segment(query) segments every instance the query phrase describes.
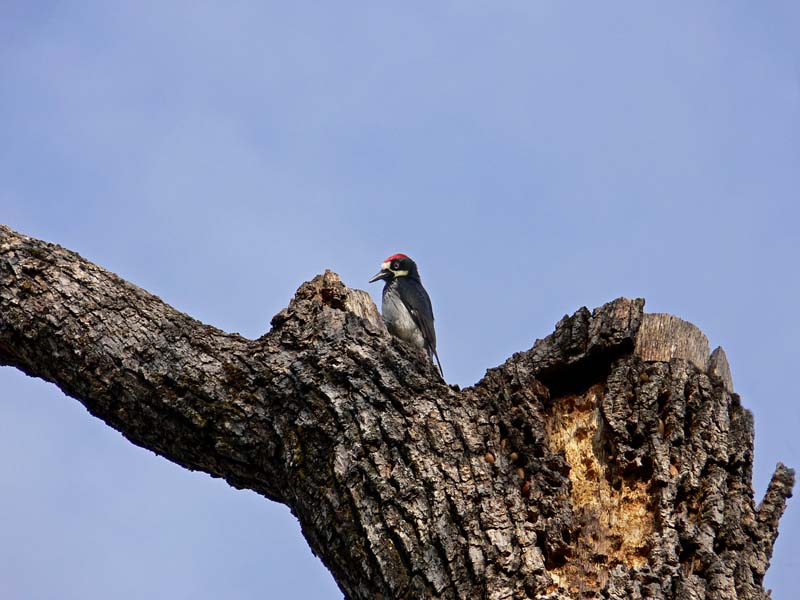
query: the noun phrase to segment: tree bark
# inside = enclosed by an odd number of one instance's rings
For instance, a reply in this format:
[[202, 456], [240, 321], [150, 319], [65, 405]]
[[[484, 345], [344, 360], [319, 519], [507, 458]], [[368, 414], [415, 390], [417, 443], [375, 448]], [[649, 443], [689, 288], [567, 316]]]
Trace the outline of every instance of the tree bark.
[[309, 545], [330, 569], [345, 596], [352, 599], [399, 598], [668, 598], [767, 599], [762, 583], [795, 473], [779, 463], [762, 504], [755, 506], [752, 487], [753, 419], [736, 394], [722, 349], [710, 355], [703, 333], [670, 315], [645, 315], [642, 300], [618, 299], [591, 312], [584, 308], [558, 322], [554, 333], [487, 373], [475, 386], [462, 390], [444, 384], [427, 361], [388, 333], [369, 295], [349, 289], [330, 271], [301, 286], [287, 308], [273, 318], [271, 331], [255, 341], [221, 331], [180, 313], [152, 295], [59, 246], [32, 239], [0, 226], [0, 363], [52, 382], [130, 440], [190, 469], [201, 470], [288, 506], [299, 520]]

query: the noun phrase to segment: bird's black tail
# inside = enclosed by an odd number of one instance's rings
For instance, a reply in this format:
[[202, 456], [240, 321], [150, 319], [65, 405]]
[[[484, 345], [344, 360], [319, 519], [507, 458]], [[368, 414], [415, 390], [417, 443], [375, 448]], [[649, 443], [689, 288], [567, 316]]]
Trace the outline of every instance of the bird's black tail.
[[435, 349], [436, 348], [429, 348], [429, 353], [431, 357], [431, 362], [433, 362], [433, 358], [435, 357], [438, 368], [440, 375], [444, 381], [443, 370], [438, 355]]

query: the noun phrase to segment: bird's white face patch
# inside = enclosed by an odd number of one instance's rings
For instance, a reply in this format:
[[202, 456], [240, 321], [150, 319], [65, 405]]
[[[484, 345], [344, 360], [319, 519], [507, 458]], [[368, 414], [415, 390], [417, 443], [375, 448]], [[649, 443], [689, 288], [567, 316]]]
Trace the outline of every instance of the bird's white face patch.
[[395, 277], [400, 277], [408, 275], [408, 270], [395, 270], [391, 269], [391, 261], [386, 261], [381, 264], [381, 270], [388, 270], [393, 273]]

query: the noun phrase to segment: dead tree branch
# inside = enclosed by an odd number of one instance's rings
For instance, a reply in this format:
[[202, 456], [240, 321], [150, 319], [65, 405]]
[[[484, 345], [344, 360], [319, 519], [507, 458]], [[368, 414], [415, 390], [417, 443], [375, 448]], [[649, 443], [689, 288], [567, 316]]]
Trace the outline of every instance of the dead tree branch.
[[229, 334], [197, 321], [72, 252], [0, 227], [0, 362], [51, 382], [133, 442], [188, 468], [200, 470], [288, 505], [300, 521], [307, 541], [328, 566], [347, 598], [681, 598], [766, 599], [762, 583], [795, 474], [779, 464], [762, 505], [755, 507], [752, 488], [753, 420], [735, 393], [723, 351], [710, 354], [701, 331], [673, 316], [643, 314], [643, 300], [619, 299], [591, 312], [584, 308], [559, 322], [554, 333], [492, 370], [475, 386], [458, 392], [441, 383], [430, 365], [388, 334], [368, 294], [348, 288], [330, 271], [302, 285], [288, 307], [273, 318], [271, 331], [256, 341]]

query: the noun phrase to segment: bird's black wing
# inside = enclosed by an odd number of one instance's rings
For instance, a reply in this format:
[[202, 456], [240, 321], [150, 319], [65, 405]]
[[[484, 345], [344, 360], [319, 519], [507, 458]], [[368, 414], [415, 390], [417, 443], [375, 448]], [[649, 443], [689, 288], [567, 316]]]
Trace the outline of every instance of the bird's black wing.
[[434, 317], [430, 298], [421, 283], [412, 279], [402, 278], [398, 286], [399, 295], [421, 332], [431, 355], [435, 356], [441, 374], [442, 370], [436, 349], [436, 338], [434, 326]]
[[436, 343], [433, 323], [434, 319], [431, 303], [428, 294], [420, 283], [411, 279], [402, 278], [398, 283], [397, 290], [403, 303], [408, 309], [417, 325], [420, 329], [427, 344], [435, 349]]

